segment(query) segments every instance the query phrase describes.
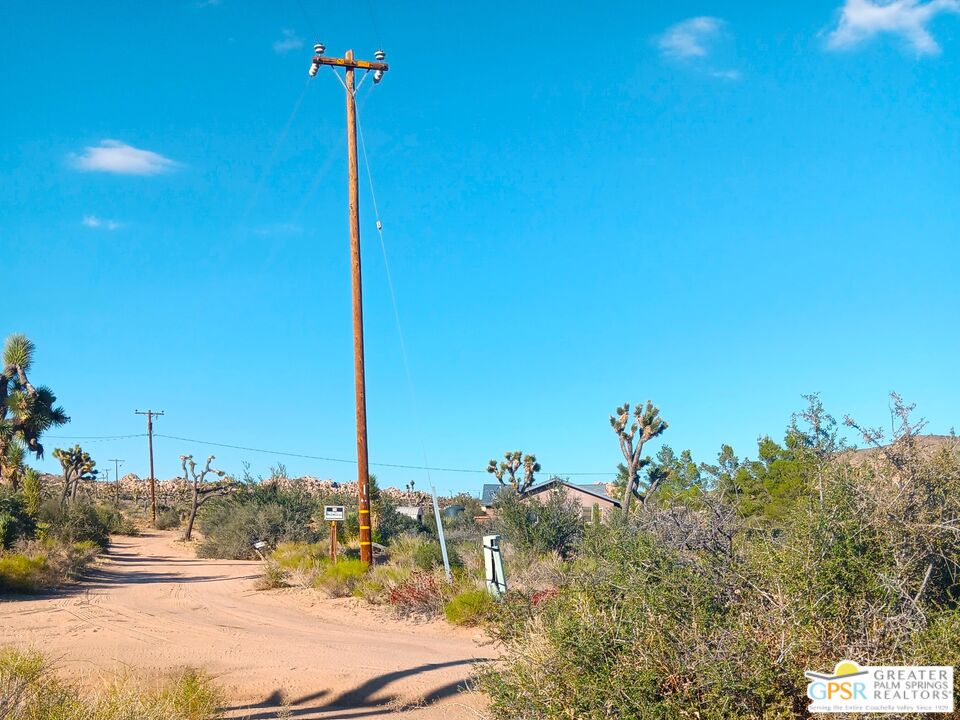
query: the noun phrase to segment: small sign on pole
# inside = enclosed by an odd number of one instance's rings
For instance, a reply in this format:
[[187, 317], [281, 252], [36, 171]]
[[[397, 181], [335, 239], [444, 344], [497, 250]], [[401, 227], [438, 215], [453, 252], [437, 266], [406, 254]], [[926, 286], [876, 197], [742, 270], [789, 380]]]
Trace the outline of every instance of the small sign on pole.
[[344, 506], [324, 506], [324, 519], [330, 522], [330, 554], [331, 562], [336, 564], [338, 543], [337, 538], [337, 522], [345, 520], [345, 510]]
[[324, 506], [324, 520], [329, 521], [341, 521], [345, 519], [345, 510], [344, 506]]

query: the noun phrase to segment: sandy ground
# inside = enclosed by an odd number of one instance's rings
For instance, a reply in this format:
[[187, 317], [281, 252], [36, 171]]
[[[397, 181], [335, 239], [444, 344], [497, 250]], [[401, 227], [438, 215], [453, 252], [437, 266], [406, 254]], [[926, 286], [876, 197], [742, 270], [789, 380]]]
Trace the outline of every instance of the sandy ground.
[[153, 532], [137, 538], [116, 538], [110, 551], [78, 586], [36, 599], [0, 600], [0, 643], [40, 649], [72, 677], [93, 681], [120, 670], [146, 680], [186, 665], [202, 668], [213, 675], [229, 695], [228, 718], [272, 719], [285, 702], [291, 707], [289, 717], [301, 719], [349, 720], [380, 717], [407, 720], [478, 718], [483, 699], [474, 694], [462, 693], [475, 659], [489, 656], [490, 648], [478, 645], [473, 632], [438, 623], [416, 625], [399, 621], [354, 599], [329, 600], [314, 591], [253, 591], [261, 567], [259, 562], [196, 559], [190, 549], [175, 541], [175, 533]]

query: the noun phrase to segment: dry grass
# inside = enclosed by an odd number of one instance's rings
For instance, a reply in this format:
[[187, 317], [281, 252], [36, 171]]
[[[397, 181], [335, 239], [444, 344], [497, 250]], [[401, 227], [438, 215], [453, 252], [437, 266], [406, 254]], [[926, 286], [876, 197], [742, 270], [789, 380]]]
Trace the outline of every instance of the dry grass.
[[51, 665], [38, 653], [8, 649], [0, 652], [0, 718], [7, 720], [212, 720], [221, 717], [220, 707], [224, 704], [224, 698], [207, 677], [195, 670], [185, 669], [174, 673], [157, 689], [143, 689], [124, 677], [118, 678], [92, 693], [83, 693], [73, 686], [57, 678]]

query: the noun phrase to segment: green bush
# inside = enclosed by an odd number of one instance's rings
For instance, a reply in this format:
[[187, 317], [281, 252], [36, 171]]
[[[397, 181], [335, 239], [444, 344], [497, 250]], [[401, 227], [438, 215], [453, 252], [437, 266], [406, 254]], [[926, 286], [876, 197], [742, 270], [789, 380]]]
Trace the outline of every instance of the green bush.
[[368, 570], [366, 574], [357, 582], [353, 592], [354, 596], [360, 597], [372, 604], [384, 604], [388, 602], [390, 593], [394, 587], [407, 581], [412, 573], [411, 568], [393, 565], [376, 565]]
[[19, 540], [32, 538], [36, 531], [36, 522], [28, 511], [24, 497], [6, 487], [0, 486], [0, 549], [9, 548]]
[[198, 526], [204, 537], [198, 549], [199, 557], [241, 559], [256, 559], [253, 543], [262, 541], [274, 546], [282, 542], [312, 542], [318, 540], [318, 536], [310, 520], [315, 509], [315, 502], [300, 491], [285, 492], [274, 487], [246, 491], [233, 497], [213, 501], [206, 506], [198, 520]]
[[494, 528], [506, 541], [522, 552], [545, 554], [555, 552], [566, 558], [574, 551], [584, 532], [581, 504], [567, 497], [562, 490], [550, 491], [545, 501], [521, 496], [511, 488], [504, 488], [497, 494], [494, 506], [496, 514]]
[[160, 530], [170, 530], [179, 528], [182, 522], [180, 513], [177, 509], [171, 508], [167, 508], [157, 514], [156, 528]]
[[206, 675], [190, 668], [177, 672], [158, 690], [144, 690], [132, 684], [128, 678], [120, 678], [87, 694], [58, 678], [53, 667], [38, 653], [7, 649], [0, 652], [0, 707], [4, 717], [13, 720], [215, 720], [223, 716], [220, 709], [225, 703], [225, 698]]
[[328, 559], [320, 565], [320, 571], [314, 581], [314, 587], [323, 590], [331, 597], [345, 597], [353, 594], [354, 590], [364, 576], [368, 567], [358, 559], [342, 559], [335, 563], [331, 563]]
[[17, 593], [33, 593], [54, 587], [74, 577], [100, 553], [101, 549], [95, 542], [87, 540], [68, 544], [52, 539], [37, 541], [20, 544], [17, 551], [0, 551], [0, 592]]
[[872, 457], [801, 464], [808, 476], [796, 485], [817, 490], [795, 501], [793, 513], [774, 530], [742, 529], [744, 521], [716, 495], [703, 494], [698, 510], [685, 505], [639, 508], [631, 521], [591, 525], [559, 584], [544, 593], [512, 593], [494, 608], [491, 631], [504, 648], [499, 665], [482, 674], [481, 685], [491, 699], [490, 713], [499, 720], [544, 719], [622, 720], [700, 718], [785, 720], [807, 715], [805, 669], [831, 668], [841, 658], [853, 657], [875, 665], [930, 664], [956, 665], [960, 657], [960, 576], [960, 538], [953, 527], [960, 514], [960, 456], [925, 452], [906, 435]]
[[114, 519], [112, 513], [99, 511], [97, 507], [84, 501], [68, 502], [62, 508], [57, 500], [49, 500], [41, 505], [38, 519], [48, 526], [47, 535], [66, 543], [89, 540], [104, 548], [108, 547], [112, 523]]
[[98, 518], [101, 524], [107, 528], [109, 534], [131, 536], [137, 536], [139, 532], [131, 520], [118, 509], [112, 506], [106, 505], [96, 505], [95, 510]]
[[33, 593], [37, 592], [50, 584], [51, 569], [47, 557], [43, 555], [27, 555], [16, 553], [4, 553], [0, 558], [0, 592], [15, 593]]
[[[427, 541], [418, 545], [414, 550], [412, 559], [415, 567], [422, 570], [430, 570], [443, 567], [443, 561], [442, 550], [439, 542], [433, 541]], [[448, 558], [451, 568], [458, 568], [463, 566], [462, 561], [454, 549], [448, 546]]]
[[489, 614], [493, 606], [492, 598], [486, 590], [478, 589], [464, 591], [454, 596], [445, 606], [444, 610], [447, 620], [452, 624], [468, 626], [476, 625], [483, 621]]

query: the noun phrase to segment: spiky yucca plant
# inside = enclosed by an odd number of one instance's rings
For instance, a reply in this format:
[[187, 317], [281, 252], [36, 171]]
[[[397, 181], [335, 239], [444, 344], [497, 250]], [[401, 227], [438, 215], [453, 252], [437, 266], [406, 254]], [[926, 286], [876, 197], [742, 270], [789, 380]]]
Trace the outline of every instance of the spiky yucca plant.
[[11, 482], [16, 486], [22, 476], [25, 453], [29, 452], [39, 459], [44, 456], [44, 448], [40, 441], [42, 433], [49, 429], [70, 421], [62, 408], [56, 405], [56, 397], [47, 386], [35, 387], [28, 378], [35, 352], [35, 344], [23, 334], [14, 334], [7, 338], [4, 346], [0, 376], [0, 479]]

